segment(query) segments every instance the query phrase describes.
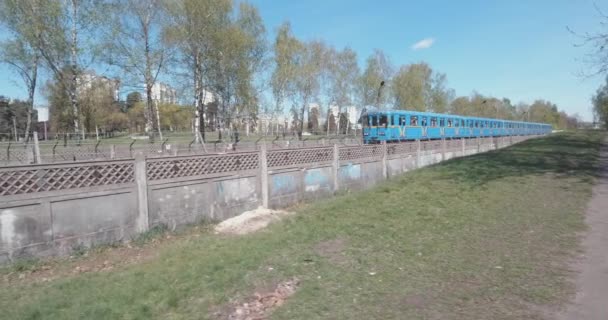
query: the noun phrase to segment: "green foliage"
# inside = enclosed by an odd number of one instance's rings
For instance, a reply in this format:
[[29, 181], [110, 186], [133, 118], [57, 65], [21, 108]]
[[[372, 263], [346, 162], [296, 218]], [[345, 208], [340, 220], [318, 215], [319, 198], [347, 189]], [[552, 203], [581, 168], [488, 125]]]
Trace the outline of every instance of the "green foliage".
[[358, 87], [359, 101], [362, 106], [376, 106], [378, 107], [385, 106], [390, 96], [390, 88], [384, 89], [384, 93], [379, 91], [381, 83], [384, 81], [386, 87], [393, 74], [393, 67], [388, 56], [383, 51], [376, 49], [373, 54], [366, 59], [366, 64], [365, 69], [358, 82]]
[[431, 67], [425, 63], [411, 64], [413, 65], [402, 66], [394, 77], [392, 85], [395, 101], [395, 108], [405, 110], [430, 111], [428, 104], [427, 96], [429, 96], [432, 87], [431, 83], [432, 71]]
[[123, 110], [126, 112], [136, 105], [135, 104], [143, 101], [141, 93], [137, 91], [133, 91], [128, 94], [126, 98], [126, 106], [125, 104], [126, 110]]
[[[19, 100], [9, 100], [3, 97], [0, 97], [0, 139], [8, 139], [6, 138], [14, 139], [14, 120], [16, 125], [17, 133], [20, 137], [24, 131], [27, 125], [27, 119], [30, 108], [30, 104], [27, 102]], [[34, 122], [37, 122], [37, 113], [35, 109], [32, 116]]]
[[606, 128], [608, 128], [608, 77], [606, 83], [601, 87], [597, 90], [596, 94], [592, 97], [593, 108], [593, 112], [598, 121]]

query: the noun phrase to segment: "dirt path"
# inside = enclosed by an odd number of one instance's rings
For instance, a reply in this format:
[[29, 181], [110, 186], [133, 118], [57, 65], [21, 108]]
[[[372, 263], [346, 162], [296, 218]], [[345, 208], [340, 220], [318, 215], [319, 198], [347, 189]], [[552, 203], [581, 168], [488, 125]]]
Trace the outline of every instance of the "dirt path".
[[593, 189], [593, 194], [586, 212], [586, 223], [590, 228], [583, 242], [584, 256], [575, 268], [579, 271], [576, 281], [576, 288], [577, 292], [573, 302], [569, 305], [565, 311], [557, 315], [556, 319], [563, 320], [577, 319], [584, 320], [603, 320], [608, 319], [608, 137], [604, 142], [601, 152], [601, 171], [598, 183]]

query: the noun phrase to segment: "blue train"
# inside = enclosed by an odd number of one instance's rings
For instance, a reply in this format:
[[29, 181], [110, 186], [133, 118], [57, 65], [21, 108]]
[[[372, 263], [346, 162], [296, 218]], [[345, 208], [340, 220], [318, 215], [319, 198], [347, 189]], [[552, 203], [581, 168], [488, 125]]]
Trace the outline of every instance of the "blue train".
[[552, 126], [548, 124], [526, 122], [443, 114], [402, 110], [395, 110], [391, 111], [383, 111], [367, 112], [362, 115], [363, 135], [364, 143], [370, 144], [384, 141], [389, 142], [395, 142], [420, 139], [465, 138], [506, 136], [515, 135], [538, 135], [547, 134], [552, 131]]

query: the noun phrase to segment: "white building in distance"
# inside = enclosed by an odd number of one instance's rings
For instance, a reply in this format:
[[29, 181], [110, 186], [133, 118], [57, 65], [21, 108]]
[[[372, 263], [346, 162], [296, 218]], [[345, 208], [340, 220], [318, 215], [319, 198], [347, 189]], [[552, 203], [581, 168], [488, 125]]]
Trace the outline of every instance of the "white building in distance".
[[162, 104], [177, 104], [178, 102], [177, 90], [174, 89], [168, 85], [160, 82], [157, 82], [152, 86], [151, 91], [151, 97], [154, 102]]
[[119, 79], [115, 79], [109, 78], [105, 76], [98, 75], [93, 71], [86, 71], [77, 77], [77, 90], [80, 92], [99, 86], [105, 86], [112, 94], [115, 101], [119, 101], [120, 85], [121, 83]]

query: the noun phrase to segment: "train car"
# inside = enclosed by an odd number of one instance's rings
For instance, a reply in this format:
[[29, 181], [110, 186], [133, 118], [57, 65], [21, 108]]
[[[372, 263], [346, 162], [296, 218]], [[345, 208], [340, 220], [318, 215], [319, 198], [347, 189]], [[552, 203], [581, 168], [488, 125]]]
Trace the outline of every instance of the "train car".
[[452, 138], [495, 137], [515, 135], [537, 135], [550, 133], [552, 129], [551, 125], [546, 124], [506, 120], [434, 113], [402, 110], [392, 110], [388, 111], [382, 111], [368, 112], [362, 115], [361, 120], [363, 127], [363, 139], [365, 143], [395, 142], [420, 139], [425, 140]]

